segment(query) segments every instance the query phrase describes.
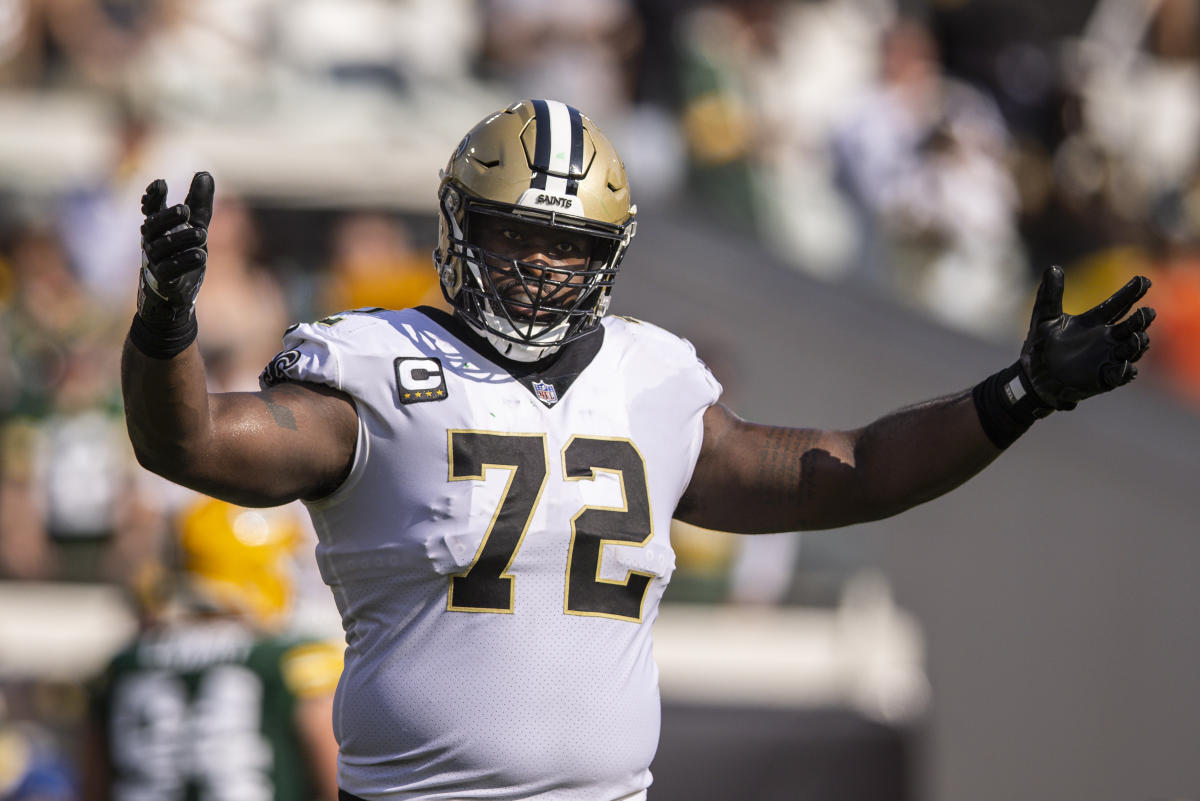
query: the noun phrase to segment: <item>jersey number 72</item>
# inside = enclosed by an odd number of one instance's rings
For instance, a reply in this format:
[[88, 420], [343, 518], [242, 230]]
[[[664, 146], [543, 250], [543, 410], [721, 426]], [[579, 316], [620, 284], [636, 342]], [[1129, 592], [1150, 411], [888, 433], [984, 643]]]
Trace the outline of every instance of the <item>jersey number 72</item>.
[[[622, 490], [622, 507], [585, 506], [573, 516], [564, 597], [564, 613], [640, 621], [642, 604], [653, 574], [630, 570], [621, 582], [600, 577], [601, 552], [608, 543], [643, 547], [653, 535], [644, 460], [630, 439], [573, 436], [562, 450], [563, 475], [567, 481], [595, 479], [598, 472], [609, 472], [617, 476]], [[512, 434], [459, 430], [449, 430], [450, 481], [485, 479], [489, 467], [510, 471], [508, 481], [489, 526], [469, 568], [450, 578], [448, 609], [452, 611], [512, 613], [515, 577], [507, 573], [525, 536], [548, 478], [548, 459], [545, 434]]]

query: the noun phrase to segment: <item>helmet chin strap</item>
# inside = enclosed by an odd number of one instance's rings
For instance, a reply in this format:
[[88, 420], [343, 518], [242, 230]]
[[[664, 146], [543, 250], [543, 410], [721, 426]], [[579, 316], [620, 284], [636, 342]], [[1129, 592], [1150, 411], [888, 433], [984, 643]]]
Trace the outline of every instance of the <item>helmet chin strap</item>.
[[[488, 325], [484, 327], [468, 321], [472, 328], [489, 342], [502, 357], [524, 363], [537, 361], [551, 355], [560, 349], [561, 344], [554, 344], [541, 346], [512, 341], [500, 335], [495, 331], [516, 334], [516, 330], [508, 320], [485, 309], [482, 314]], [[567, 323], [563, 322], [538, 334], [539, 337], [558, 338], [565, 334]]]

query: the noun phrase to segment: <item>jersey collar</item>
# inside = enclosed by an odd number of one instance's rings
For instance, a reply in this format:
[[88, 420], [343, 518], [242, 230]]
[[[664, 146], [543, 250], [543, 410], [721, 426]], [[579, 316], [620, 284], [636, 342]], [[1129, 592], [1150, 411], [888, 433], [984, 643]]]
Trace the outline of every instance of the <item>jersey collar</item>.
[[420, 306], [415, 309], [470, 347], [478, 354], [508, 374], [546, 407], [551, 408], [559, 402], [573, 383], [593, 360], [603, 344], [605, 327], [599, 325], [589, 333], [561, 347], [558, 351], [543, 359], [532, 362], [521, 362], [504, 358], [497, 353], [490, 343], [459, 318], [435, 307]]

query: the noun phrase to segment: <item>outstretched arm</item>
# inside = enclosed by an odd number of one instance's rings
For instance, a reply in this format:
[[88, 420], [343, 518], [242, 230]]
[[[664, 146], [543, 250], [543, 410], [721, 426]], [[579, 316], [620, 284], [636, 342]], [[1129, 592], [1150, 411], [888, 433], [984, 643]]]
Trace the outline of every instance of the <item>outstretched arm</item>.
[[1154, 319], [1153, 309], [1143, 308], [1121, 321], [1149, 287], [1149, 280], [1139, 276], [1097, 307], [1076, 317], [1062, 313], [1063, 272], [1056, 267], [1046, 271], [1020, 360], [969, 390], [902, 409], [854, 431], [828, 431], [764, 426], [743, 421], [720, 404], [709, 409], [704, 416], [704, 443], [691, 482], [675, 513], [686, 522], [717, 530], [750, 533], [829, 528], [888, 517], [953, 489], [984, 468], [1037, 419], [1057, 410], [1072, 410], [1078, 401], [1127, 383], [1136, 376], [1135, 363], [1150, 344], [1145, 330]]
[[206, 265], [205, 238], [212, 208], [213, 180], [207, 173], [197, 173], [184, 204], [166, 208], [166, 182], [154, 181], [143, 199], [143, 263], [138, 310], [123, 350], [122, 385], [128, 430], [139, 463], [173, 481], [227, 501], [250, 506], [277, 505], [298, 498], [318, 498], [335, 488], [349, 471], [357, 436], [357, 416], [352, 402], [344, 394], [316, 385], [284, 383], [259, 393], [208, 393], [204, 365], [195, 342], [196, 330], [194, 304]]
[[712, 406], [705, 415], [705, 442], [691, 483], [675, 515], [681, 519], [706, 528], [743, 533], [757, 533], [830, 528], [887, 517], [953, 489], [989, 464], [1001, 451], [984, 434], [969, 391], [898, 410], [859, 430], [834, 431], [766, 426], [743, 421], [722, 405]]

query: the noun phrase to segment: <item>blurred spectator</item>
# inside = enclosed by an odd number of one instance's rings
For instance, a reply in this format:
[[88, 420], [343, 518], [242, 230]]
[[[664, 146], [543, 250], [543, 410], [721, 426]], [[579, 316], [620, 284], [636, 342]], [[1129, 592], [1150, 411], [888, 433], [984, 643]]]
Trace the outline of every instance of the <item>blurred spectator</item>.
[[1125, 4], [1106, 0], [1097, 4], [1085, 29], [1065, 52], [1071, 104], [1066, 107], [1064, 137], [1054, 153], [1048, 205], [1032, 234], [1058, 247], [1058, 256], [1069, 262], [1067, 308], [1084, 308], [1136, 273], [1148, 274], [1156, 283], [1151, 295], [1158, 313], [1154, 347], [1141, 369], [1152, 371], [1191, 402], [1200, 401], [1200, 298], [1196, 242], [1200, 241], [1200, 215], [1196, 203], [1200, 155], [1200, 5], [1194, 0], [1170, 0], [1149, 4]]
[[113, 137], [111, 156], [104, 169], [90, 180], [75, 182], [59, 200], [56, 210], [57, 233], [68, 253], [82, 283], [93, 298], [123, 317], [133, 312], [137, 272], [140, 267], [140, 246], [137, 231], [141, 223], [140, 198], [152, 176], [163, 176], [171, 186], [182, 184], [192, 175], [187, 166], [197, 162], [198, 157], [174, 138], [163, 136], [154, 112], [126, 93], [119, 93], [110, 102]]
[[24, 0], [6, 0], [0, 7], [0, 84], [23, 82], [31, 70], [30, 62], [36, 58], [29, 43], [32, 25], [29, 3]]
[[202, 497], [180, 515], [169, 568], [160, 584], [147, 584], [142, 598], [147, 626], [134, 642], [114, 657], [96, 686], [84, 795], [85, 799], [218, 797], [231, 790], [269, 801], [334, 801], [337, 797], [336, 772], [337, 749], [331, 726], [333, 692], [341, 671], [342, 648], [339, 644], [278, 633], [288, 619], [293, 593], [290, 558], [301, 536], [294, 516], [282, 509], [250, 510]]
[[208, 244], [210, 268], [205, 279], [205, 286], [197, 307], [197, 316], [200, 326], [199, 346], [210, 368], [210, 380], [216, 384], [213, 391], [233, 391], [257, 389], [257, 377], [279, 348], [280, 339], [290, 319], [284, 293], [274, 274], [256, 259], [258, 245], [253, 214], [239, 198], [227, 192], [218, 197]]
[[158, 531], [157, 504], [149, 503], [119, 415], [98, 405], [71, 406], [72, 401], [87, 399], [87, 394], [72, 395], [78, 390], [68, 385], [61, 404], [51, 414], [39, 419], [20, 418], [7, 421], [3, 429], [3, 463], [0, 480], [0, 574], [16, 578], [126, 582], [136, 573]]
[[276, 66], [275, 35], [275, 13], [284, 6], [277, 0], [207, 0], [201, 4], [178, 0], [156, 0], [159, 21], [152, 35], [126, 68], [124, 88], [139, 103], [173, 118], [191, 119], [211, 117], [220, 113], [261, 111], [270, 94], [272, 71]]
[[751, 30], [755, 15], [763, 13], [764, 3], [752, 3], [745, 6], [728, 3], [702, 7], [685, 17], [680, 26], [680, 76], [682, 104], [680, 116], [689, 156], [689, 184], [693, 194], [727, 222], [751, 229], [755, 228], [757, 201], [754, 190], [752, 158], [756, 144], [754, 109], [747, 95], [743, 71], [746, 65], [753, 62], [755, 44]]
[[403, 221], [380, 213], [354, 212], [345, 215], [335, 223], [330, 235], [331, 257], [318, 313], [324, 315], [343, 310], [372, 306], [400, 309], [423, 305], [446, 307], [430, 254], [433, 248], [417, 248], [412, 241], [410, 231]]
[[875, 269], [884, 269], [880, 279], [901, 298], [908, 299], [948, 324], [985, 335], [1009, 335], [1028, 276], [1015, 224], [1018, 196], [1006, 163], [1008, 144], [1005, 124], [993, 102], [980, 92], [941, 73], [933, 38], [923, 26], [911, 20], [898, 23], [884, 38], [881, 83], [839, 130], [835, 149], [851, 195], [863, 211], [864, 237], [883, 241], [884, 250]]
[[858, 233], [852, 212], [837, 183], [829, 142], [835, 130], [869, 86], [875, 65], [871, 44], [890, 15], [886, 5], [865, 0], [824, 0], [806, 3], [709, 3], [683, 17], [679, 31], [683, 102], [682, 121], [690, 151], [693, 187], [721, 217], [752, 229], [772, 249], [800, 270], [827, 278], [841, 277], [854, 265]]
[[395, 92], [412, 90], [417, 83], [460, 81], [468, 76], [476, 55], [482, 33], [474, 0], [411, 0], [401, 3], [384, 0], [300, 0], [286, 4], [286, 13], [279, 14], [278, 36], [281, 61], [313, 77], [323, 76], [345, 84], [355, 83], [375, 86]]
[[1109, 1], [1100, 3], [1075, 55], [1073, 77], [1082, 92], [1085, 128], [1099, 146], [1116, 160], [1110, 202], [1125, 217], [1147, 216], [1155, 202], [1166, 193], [1179, 190], [1196, 171], [1200, 152], [1200, 64], [1197, 60], [1200, 17], [1195, 0], [1169, 0], [1127, 8]]
[[894, 13], [888, 4], [869, 0], [821, 0], [817, 2], [768, 4], [770, 14], [754, 23], [755, 58], [746, 78], [761, 133], [756, 148], [759, 232], [773, 249], [803, 271], [825, 278], [839, 278], [855, 268], [859, 234], [851, 207], [840, 190], [829, 143], [838, 127], [872, 85], [877, 67], [875, 48], [867, 46], [877, 40]]
[[77, 778], [72, 765], [49, 731], [35, 722], [8, 719], [4, 697], [0, 694], [0, 801], [76, 801], [78, 794]]
[[635, 58], [642, 45], [642, 30], [630, 0], [484, 0], [485, 33], [482, 56], [488, 73], [504, 82], [517, 97], [544, 97], [587, 106], [589, 115], [608, 124], [623, 117], [628, 110], [633, 91]]
[[175, 4], [176, 0], [9, 0], [0, 5], [0, 82], [30, 87], [52, 86], [112, 91], [120, 86], [125, 76], [125, 69], [143, 46], [156, 35], [161, 12]]
[[11, 253], [14, 283], [11, 305], [0, 314], [0, 329], [9, 340], [2, 368], [12, 378], [0, 408], [3, 449], [0, 479], [0, 571], [22, 578], [122, 580], [131, 563], [105, 557], [113, 540], [142, 539], [154, 525], [133, 485], [137, 471], [120, 414], [119, 396], [115, 391], [118, 372], [120, 325], [84, 293], [52, 231], [33, 224], [17, 230]]
[[[64, 382], [73, 376], [72, 367], [87, 371], [86, 356], [94, 355], [115, 364], [112, 351], [121, 333], [104, 308], [96, 306], [80, 284], [59, 240], [50, 228], [37, 222], [28, 222], [17, 227], [7, 250], [12, 279], [11, 299], [7, 307], [0, 307], [0, 326], [6, 333], [8, 346], [0, 356], [5, 365], [3, 369], [13, 380], [0, 387], [0, 413], [36, 417], [49, 413]], [[107, 402], [116, 403], [119, 396], [112, 393], [116, 378], [109, 376]], [[99, 372], [104, 372], [105, 365], [94, 365]], [[80, 349], [95, 353], [79, 355]]]

